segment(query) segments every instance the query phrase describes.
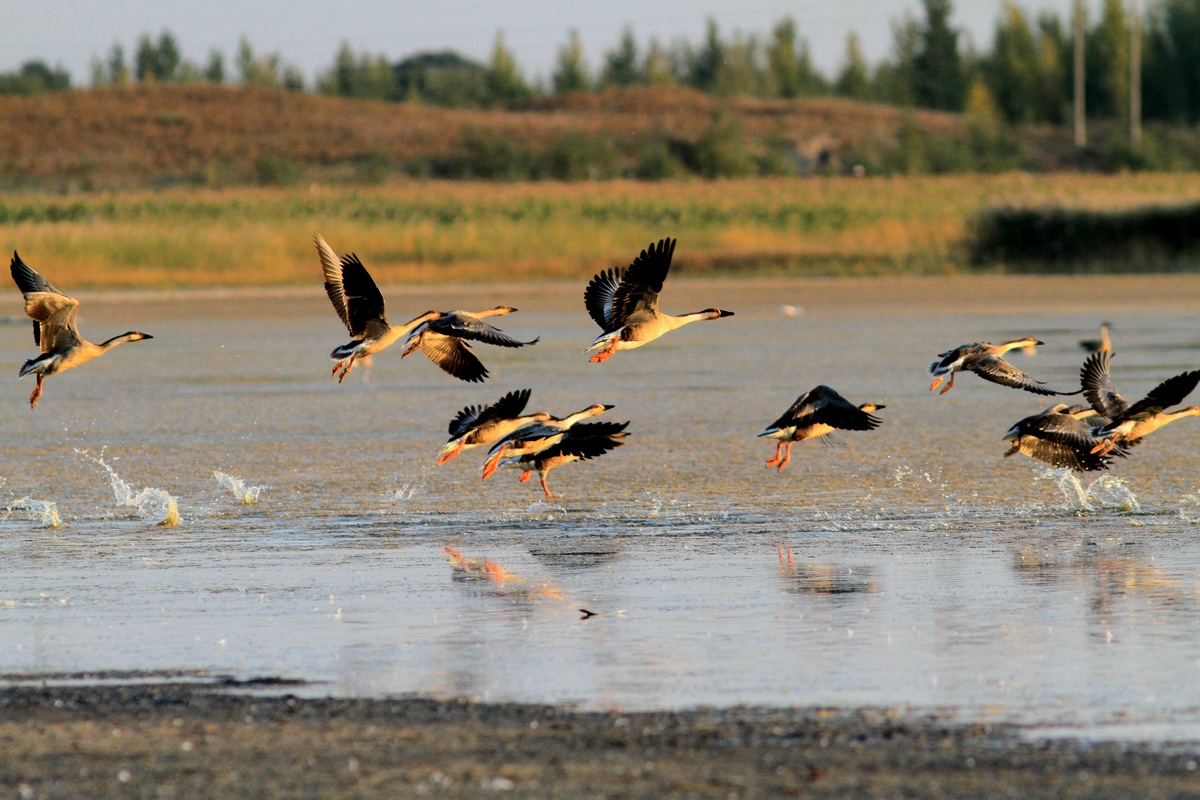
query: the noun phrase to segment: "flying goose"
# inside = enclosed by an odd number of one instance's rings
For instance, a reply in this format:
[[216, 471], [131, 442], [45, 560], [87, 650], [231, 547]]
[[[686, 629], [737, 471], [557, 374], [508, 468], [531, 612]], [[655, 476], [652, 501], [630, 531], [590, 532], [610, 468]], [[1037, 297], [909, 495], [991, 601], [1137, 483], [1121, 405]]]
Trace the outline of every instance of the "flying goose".
[[1179, 404], [1200, 382], [1200, 370], [1188, 371], [1163, 381], [1142, 399], [1131, 405], [1115, 390], [1110, 380], [1109, 369], [1114, 353], [1099, 351], [1087, 357], [1080, 372], [1084, 395], [1098, 414], [1109, 418], [1111, 422], [1096, 434], [1103, 439], [1092, 451], [1101, 455], [1111, 452], [1119, 440], [1124, 447], [1134, 447], [1145, 436], [1178, 419], [1191, 416], [1200, 416], [1200, 407], [1191, 406], [1172, 412], [1165, 410]]
[[628, 268], [612, 268], [595, 275], [585, 290], [585, 306], [591, 316], [604, 332], [584, 352], [599, 351], [588, 360], [594, 363], [606, 361], [618, 350], [636, 348], [682, 326], [693, 322], [731, 316], [733, 312], [712, 308], [675, 316], [658, 311], [658, 297], [669, 270], [676, 240], [663, 239], [644, 250]]
[[630, 423], [599, 422], [595, 423], [580, 423], [568, 429], [557, 443], [540, 451], [502, 459], [498, 466], [515, 466], [524, 469], [519, 479], [522, 483], [528, 481], [533, 471], [537, 471], [545, 497], [554, 497], [547, 486], [547, 477], [550, 470], [571, 462], [594, 458], [623, 445], [623, 439], [629, 435], [624, 430]]
[[[1071, 469], [1075, 471], [1093, 471], [1106, 470], [1112, 465], [1106, 455], [1095, 453], [1095, 446], [1103, 442], [1097, 435], [1098, 431], [1109, 424], [1109, 420], [1098, 415], [1095, 410], [1087, 406], [1059, 403], [1038, 413], [1021, 419], [1006, 432], [1002, 439], [1011, 442], [1011, 448], [1003, 454], [1007, 458], [1019, 452], [1055, 467]], [[1124, 450], [1118, 450], [1116, 455], [1125, 456]]]
[[36, 385], [29, 398], [30, 408], [35, 408], [41, 395], [44, 378], [75, 367], [102, 355], [119, 344], [153, 338], [151, 335], [136, 331], [130, 331], [97, 344], [87, 341], [80, 336], [76, 324], [78, 301], [64, 294], [52, 286], [45, 278], [23, 262], [15, 250], [11, 263], [11, 274], [25, 301], [25, 312], [33, 321], [34, 342], [41, 347], [41, 355], [25, 362], [19, 372], [19, 378], [32, 373], [36, 374]]
[[844, 446], [844, 442], [830, 435], [834, 429], [849, 430], [874, 430], [882, 421], [870, 413], [887, 407], [882, 404], [868, 402], [855, 407], [829, 386], [820, 385], [801, 395], [784, 414], [757, 436], [778, 439], [775, 456], [766, 462], [766, 467], [777, 466], [779, 472], [790, 462], [790, 448], [794, 442], [823, 437], [822, 442], [830, 446]]
[[485, 481], [496, 470], [499, 460], [503, 457], [516, 457], [536, 453], [551, 447], [560, 442], [568, 429], [580, 422], [591, 417], [599, 415], [615, 406], [606, 404], [593, 404], [579, 411], [562, 418], [552, 417], [548, 420], [530, 423], [517, 429], [493, 443], [489, 455], [482, 468], [482, 477]]
[[458, 456], [463, 450], [493, 443], [520, 427], [533, 422], [543, 422], [550, 419], [550, 415], [544, 411], [521, 415], [532, 393], [529, 388], [508, 393], [490, 405], [469, 405], [460, 410], [448, 427], [450, 438], [439, 454], [437, 465], [442, 464]]
[[955, 373], [962, 371], [971, 371], [988, 381], [1042, 395], [1072, 395], [1080, 392], [1061, 392], [1046, 388], [1042, 382], [1032, 379], [1003, 358], [1004, 354], [1013, 349], [1037, 346], [1045, 343], [1030, 336], [995, 345], [985, 342], [961, 345], [949, 351], [939, 354], [939, 359], [930, 363], [928, 372], [935, 378], [930, 387], [931, 392], [949, 375], [949, 380], [939, 393], [944, 394], [954, 386]]
[[[481, 381], [488, 376], [487, 370], [470, 351], [467, 339], [504, 347], [516, 348], [537, 343], [541, 337], [525, 342], [514, 339], [485, 321], [484, 318], [509, 314], [518, 310], [504, 304], [493, 308], [473, 313], [460, 310], [445, 312], [436, 317], [420, 323], [410, 334], [410, 338], [400, 357], [405, 358], [418, 348], [437, 364], [472, 365], [458, 368], [452, 374], [469, 381]], [[471, 377], [465, 377], [460, 373], [466, 371]]]

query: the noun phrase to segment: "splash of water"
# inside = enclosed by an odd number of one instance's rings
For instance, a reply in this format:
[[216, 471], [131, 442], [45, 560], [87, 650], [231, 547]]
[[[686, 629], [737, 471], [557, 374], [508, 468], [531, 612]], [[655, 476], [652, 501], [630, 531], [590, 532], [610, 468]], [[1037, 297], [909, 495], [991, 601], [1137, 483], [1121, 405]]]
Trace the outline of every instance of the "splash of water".
[[1061, 491], [1070, 509], [1079, 512], [1092, 512], [1104, 509], [1112, 509], [1123, 512], [1136, 513], [1141, 512], [1141, 506], [1136, 496], [1122, 478], [1109, 475], [1103, 475], [1085, 486], [1083, 482], [1077, 474], [1069, 470], [1049, 470], [1038, 479], [1052, 479]]
[[228, 490], [239, 503], [245, 505], [253, 505], [259, 502], [260, 493], [265, 490], [267, 486], [248, 486], [241, 478], [218, 471], [214, 471], [213, 475], [220, 486]]
[[29, 518], [40, 523], [43, 528], [58, 528], [62, 526], [56, 503], [44, 500], [37, 500], [29, 497], [25, 497], [12, 503], [7, 509], [9, 513], [19, 511], [29, 514]]
[[120, 477], [110, 465], [104, 460], [102, 451], [100, 456], [93, 455], [88, 451], [76, 450], [76, 453], [98, 465], [107, 473], [117, 506], [135, 508], [141, 517], [152, 520], [158, 525], [169, 527], [179, 525], [181, 520], [178, 510], [176, 499], [164, 490], [156, 488], [144, 488], [135, 492], [131, 485]]

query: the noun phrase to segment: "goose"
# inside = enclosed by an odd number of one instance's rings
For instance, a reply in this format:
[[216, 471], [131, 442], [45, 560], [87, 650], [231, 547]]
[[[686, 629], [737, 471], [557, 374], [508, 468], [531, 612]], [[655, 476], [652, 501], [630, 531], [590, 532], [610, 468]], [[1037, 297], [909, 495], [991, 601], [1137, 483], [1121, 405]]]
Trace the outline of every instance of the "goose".
[[499, 461], [503, 456], [516, 457], [536, 453], [551, 447], [561, 441], [567, 430], [579, 422], [601, 414], [615, 406], [607, 404], [595, 404], [562, 418], [552, 417], [545, 421], [533, 422], [521, 427], [493, 443], [489, 455], [482, 468], [482, 477], [485, 481], [496, 469]]
[[[1096, 432], [1109, 424], [1109, 419], [1099, 416], [1092, 407], [1059, 403], [1038, 413], [1021, 419], [1006, 432], [1002, 440], [1011, 442], [1011, 448], [1004, 453], [1004, 459], [1019, 453], [1059, 468], [1068, 468], [1075, 471], [1096, 471], [1108, 469], [1111, 465], [1109, 457], [1094, 452], [1095, 445], [1102, 442]], [[1118, 450], [1117, 455], [1124, 456], [1124, 450]]]
[[34, 343], [40, 345], [41, 355], [25, 362], [19, 372], [19, 377], [36, 373], [36, 384], [29, 398], [31, 409], [36, 407], [42, 392], [45, 377], [71, 369], [102, 355], [119, 344], [155, 338], [148, 334], [137, 331], [129, 331], [97, 344], [87, 341], [80, 336], [76, 323], [78, 301], [57, 290], [41, 275], [23, 262], [18, 253], [14, 251], [10, 267], [12, 276], [24, 298], [26, 315], [33, 320]]
[[693, 322], [732, 316], [733, 312], [712, 308], [680, 315], [669, 315], [658, 310], [658, 297], [669, 270], [676, 243], [675, 239], [664, 239], [642, 251], [629, 267], [605, 270], [594, 276], [585, 290], [585, 306], [589, 314], [604, 332], [584, 352], [598, 351], [589, 360], [595, 364], [611, 358], [617, 350], [633, 349], [656, 339], [670, 331]]
[[882, 422], [871, 413], [887, 407], [883, 404], [868, 402], [855, 407], [829, 386], [820, 385], [801, 395], [784, 414], [757, 436], [778, 439], [776, 453], [765, 465], [769, 467], [777, 465], [780, 472], [790, 461], [790, 448], [794, 442], [823, 437], [822, 442], [830, 446], [840, 447], [846, 445], [841, 440], [829, 435], [836, 429], [847, 430], [874, 430]]
[[460, 410], [448, 427], [450, 438], [441, 451], [436, 463], [440, 465], [458, 456], [463, 450], [490, 444], [507, 435], [518, 428], [533, 422], [544, 422], [550, 419], [550, 415], [544, 411], [521, 415], [531, 395], [531, 388], [508, 393], [490, 405], [469, 405]]
[[[405, 358], [419, 348], [435, 363], [466, 364], [473, 362], [479, 366], [469, 368], [469, 376], [462, 379], [470, 381], [481, 381], [488, 376], [487, 370], [470, 351], [466, 338], [498, 346], [515, 348], [536, 344], [541, 337], [525, 342], [514, 339], [485, 321], [487, 317], [507, 315], [518, 310], [506, 305], [500, 305], [493, 308], [473, 313], [459, 310], [442, 313], [438, 316], [419, 323], [412, 331], [401, 356]], [[458, 378], [463, 376], [452, 371]]]
[[533, 453], [505, 458], [500, 461], [498, 467], [515, 466], [524, 469], [519, 479], [523, 483], [528, 481], [533, 471], [538, 473], [543, 491], [547, 498], [554, 497], [547, 485], [547, 477], [550, 470], [571, 462], [592, 459], [623, 445], [623, 439], [629, 435], [625, 430], [629, 423], [598, 422], [594, 423], [580, 423], [568, 429], [557, 443], [543, 450]]
[[934, 378], [929, 390], [934, 390], [948, 374], [950, 379], [939, 394], [946, 394], [954, 385], [955, 374], [960, 371], [974, 372], [985, 380], [1041, 395], [1072, 395], [1080, 392], [1061, 392], [1046, 388], [1042, 382], [1032, 379], [1003, 358], [1004, 354], [1013, 349], [1039, 346], [1045, 343], [1030, 336], [995, 345], [985, 342], [961, 345], [939, 355], [939, 359], [930, 363], [929, 372]]
[[1200, 407], [1191, 406], [1169, 413], [1166, 409], [1179, 404], [1200, 382], [1200, 370], [1188, 371], [1165, 380], [1149, 392], [1146, 397], [1130, 405], [1113, 387], [1108, 373], [1114, 353], [1097, 351], [1087, 358], [1081, 370], [1081, 379], [1084, 395], [1098, 414], [1109, 418], [1111, 422], [1096, 434], [1103, 439], [1092, 451], [1101, 455], [1111, 452], [1119, 440], [1124, 447], [1136, 446], [1147, 435], [1176, 420], [1193, 416], [1200, 416]]
[[1100, 338], [1083, 340], [1079, 342], [1080, 347], [1086, 351], [1091, 352], [1107, 352], [1111, 350], [1110, 330], [1112, 323], [1106, 321], [1101, 323], [1100, 328]]

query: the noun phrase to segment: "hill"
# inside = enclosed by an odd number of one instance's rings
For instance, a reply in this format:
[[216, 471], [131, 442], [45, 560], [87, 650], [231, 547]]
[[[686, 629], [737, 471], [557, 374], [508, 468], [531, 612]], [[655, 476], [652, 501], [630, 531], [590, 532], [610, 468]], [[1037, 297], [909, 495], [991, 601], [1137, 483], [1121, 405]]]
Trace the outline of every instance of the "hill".
[[89, 89], [0, 99], [0, 186], [41, 189], [143, 188], [177, 184], [212, 186], [297, 183], [302, 181], [378, 183], [397, 173], [429, 177], [504, 179], [614, 177], [664, 177], [691, 171], [705, 176], [803, 173], [844, 174], [859, 166], [870, 174], [923, 171], [941, 172], [977, 166], [958, 162], [985, 157], [988, 147], [1016, 162], [1055, 166], [1071, 152], [1064, 132], [1050, 129], [1022, 133], [1020, 149], [1001, 131], [990, 139], [962, 116], [897, 108], [833, 98], [774, 101], [744, 98], [716, 99], [689, 89], [628, 89], [550, 99], [520, 110], [458, 109], [342, 98], [264, 88], [202, 84], [161, 84]]

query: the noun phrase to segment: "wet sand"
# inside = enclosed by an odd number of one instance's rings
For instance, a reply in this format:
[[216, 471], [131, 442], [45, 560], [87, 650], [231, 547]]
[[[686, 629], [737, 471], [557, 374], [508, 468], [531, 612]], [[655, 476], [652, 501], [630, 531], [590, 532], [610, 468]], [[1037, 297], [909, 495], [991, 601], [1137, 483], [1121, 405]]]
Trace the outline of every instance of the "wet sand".
[[1016, 725], [959, 725], [934, 715], [908, 716], [890, 710], [733, 709], [643, 713], [575, 712], [561, 707], [420, 699], [302, 699], [287, 695], [255, 696], [238, 687], [171, 684], [7, 688], [0, 694], [0, 782], [12, 798], [399, 797], [403, 796], [585, 798], [731, 797], [1116, 798], [1200, 797], [1197, 748], [1029, 740]]

